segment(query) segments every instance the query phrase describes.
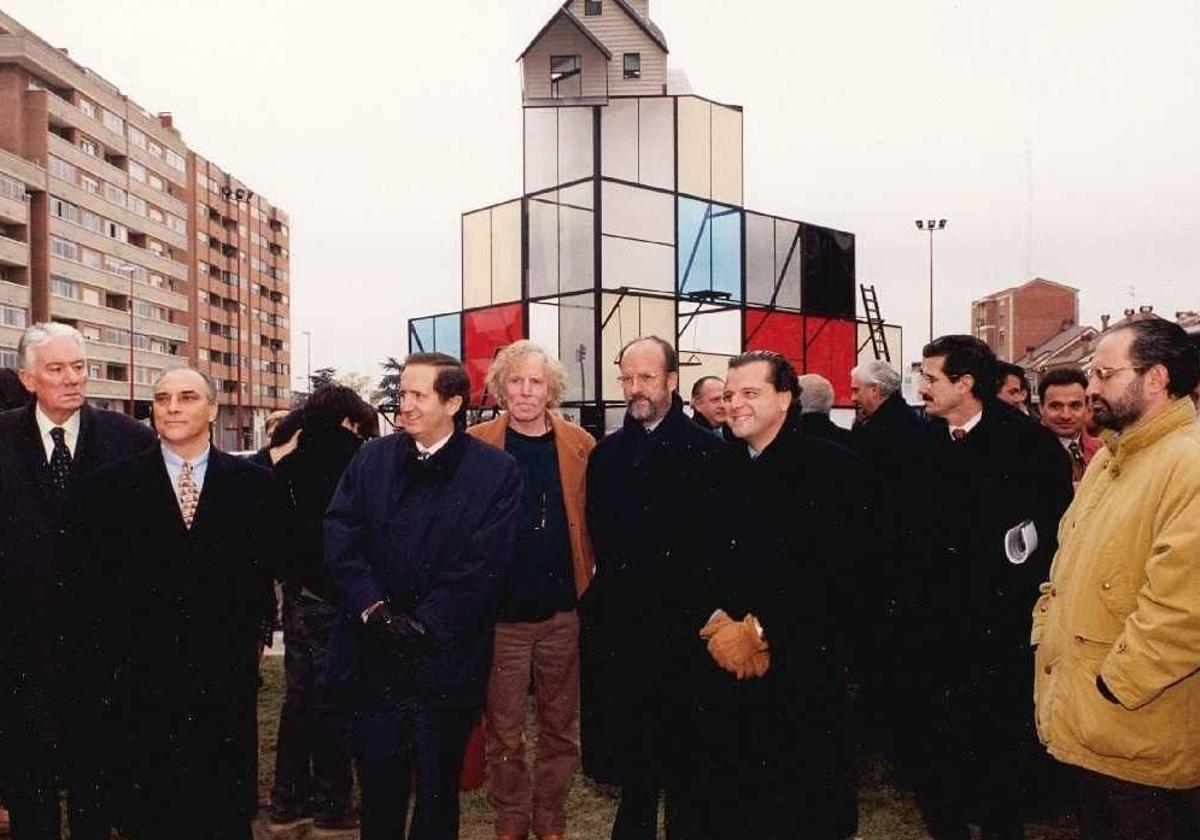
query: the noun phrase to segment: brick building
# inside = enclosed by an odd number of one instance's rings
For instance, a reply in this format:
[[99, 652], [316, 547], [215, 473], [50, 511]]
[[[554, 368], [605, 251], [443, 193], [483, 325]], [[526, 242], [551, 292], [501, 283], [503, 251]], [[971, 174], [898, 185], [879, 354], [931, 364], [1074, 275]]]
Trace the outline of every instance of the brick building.
[[[0, 365], [16, 366], [15, 347], [22, 328], [35, 321], [54, 320], [75, 325], [89, 341], [89, 398], [96, 404], [143, 416], [148, 413], [152, 382], [163, 371], [186, 360], [221, 380], [217, 440], [225, 449], [250, 446], [266, 412], [289, 404], [287, 216], [225, 173], [210, 177], [210, 165], [191, 152], [168, 114], [152, 114], [94, 72], [0, 12]], [[198, 326], [227, 325], [233, 320], [238, 336], [198, 335]]]
[[1079, 323], [1078, 289], [1038, 277], [1018, 286], [996, 292], [972, 303], [971, 324], [972, 334], [987, 343], [1000, 358], [1006, 361], [1013, 361], [1065, 330]]

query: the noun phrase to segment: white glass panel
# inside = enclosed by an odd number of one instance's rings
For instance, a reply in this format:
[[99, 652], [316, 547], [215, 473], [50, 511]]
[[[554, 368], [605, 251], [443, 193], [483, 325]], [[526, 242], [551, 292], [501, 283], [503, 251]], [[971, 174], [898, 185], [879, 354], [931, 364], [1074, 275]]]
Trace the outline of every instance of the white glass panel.
[[557, 152], [558, 140], [557, 108], [525, 108], [524, 113], [524, 144], [525, 190], [527, 194], [539, 191], [556, 185], [558, 168]]
[[639, 182], [665, 189], [674, 190], [675, 174], [675, 160], [674, 103], [672, 98], [664, 97], [640, 98], [639, 133]]
[[638, 181], [638, 99], [612, 99], [607, 107], [601, 108], [602, 169], [605, 176], [630, 181]]
[[519, 300], [521, 295], [521, 202], [517, 200], [492, 209], [491, 227], [491, 260], [492, 276], [491, 303], [501, 303]]
[[469, 308], [488, 305], [491, 301], [491, 268], [490, 213], [487, 209], [463, 216], [462, 225], [463, 271], [463, 306]]
[[604, 181], [602, 188], [602, 233], [624, 237], [670, 244], [674, 243], [674, 201], [672, 195]]
[[712, 199], [731, 205], [740, 206], [743, 202], [742, 153], [742, 113], [737, 110], [713, 104], [711, 108], [712, 124]]
[[606, 236], [602, 238], [603, 286], [610, 289], [624, 287], [658, 290], [669, 292], [673, 291], [675, 271], [673, 247], [633, 241]]
[[686, 350], [719, 354], [734, 355], [741, 351], [741, 315], [739, 310], [718, 311], [714, 312], [704, 311], [692, 318], [691, 314], [696, 311], [696, 305], [687, 301], [680, 302], [679, 325], [682, 331], [679, 340], [680, 353]]
[[711, 137], [710, 106], [708, 102], [694, 97], [678, 97], [678, 116], [679, 192], [706, 199], [711, 196]]
[[558, 184], [566, 183], [593, 175], [593, 108], [562, 108], [557, 110], [559, 114], [559, 161]]
[[531, 340], [545, 348], [552, 354], [557, 353], [559, 342], [559, 321], [558, 306], [556, 302], [543, 303], [531, 302], [529, 306], [529, 336]]

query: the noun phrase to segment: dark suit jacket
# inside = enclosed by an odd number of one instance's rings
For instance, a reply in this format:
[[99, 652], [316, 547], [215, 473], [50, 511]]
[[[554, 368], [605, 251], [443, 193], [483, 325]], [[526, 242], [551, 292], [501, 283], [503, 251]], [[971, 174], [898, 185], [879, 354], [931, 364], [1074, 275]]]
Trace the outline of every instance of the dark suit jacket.
[[[426, 462], [418, 462], [414, 441], [403, 432], [364, 443], [346, 469], [325, 518], [326, 556], [341, 614], [333, 636], [330, 667], [334, 684], [349, 692], [342, 696], [357, 706], [388, 710], [412, 701], [430, 708], [481, 709], [491, 661], [493, 635], [501, 586], [513, 557], [521, 495], [521, 472], [509, 454], [457, 431], [447, 444]], [[412, 615], [428, 629], [438, 649], [417, 664], [401, 665], [360, 620], [361, 611], [383, 599], [394, 613]]]
[[817, 412], [810, 412], [799, 415], [799, 430], [805, 435], [831, 441], [853, 451], [853, 435], [851, 431], [834, 423], [828, 414]]
[[71, 602], [81, 633], [76, 645], [89, 653], [89, 661], [80, 665], [77, 676], [99, 688], [91, 697], [105, 701], [94, 713], [105, 739], [100, 745], [103, 765], [111, 775], [115, 818], [119, 826], [140, 829], [147, 836], [162, 836], [164, 821], [182, 818], [198, 826], [211, 819], [216, 826], [253, 815], [257, 807], [257, 645], [275, 569], [280, 505], [273, 477], [260, 467], [212, 449], [192, 529], [186, 529], [159, 447], [134, 459], [94, 475], [81, 486], [68, 511], [71, 548], [87, 559]]
[[[0, 778], [4, 772], [5, 756], [20, 759], [6, 743], [6, 733], [27, 734], [30, 727], [38, 729], [43, 743], [53, 743], [57, 728], [57, 676], [62, 657], [58, 644], [63, 617], [62, 588], [65, 574], [76, 566], [76, 559], [64, 552], [62, 504], [56, 497], [32, 406], [0, 413]], [[124, 415], [85, 406], [80, 411], [80, 429], [71, 469], [71, 486], [96, 471], [148, 449], [157, 439], [153, 431]]]

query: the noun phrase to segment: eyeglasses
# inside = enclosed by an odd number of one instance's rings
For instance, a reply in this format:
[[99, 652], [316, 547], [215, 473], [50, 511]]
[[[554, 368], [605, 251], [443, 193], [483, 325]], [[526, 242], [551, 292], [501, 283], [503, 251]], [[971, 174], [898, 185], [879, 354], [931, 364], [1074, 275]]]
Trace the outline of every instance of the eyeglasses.
[[1110, 367], [1093, 367], [1088, 372], [1088, 376], [1089, 380], [1098, 380], [1101, 382], [1106, 382], [1118, 373], [1127, 370], [1133, 370], [1139, 372], [1143, 372], [1147, 369], [1145, 366], [1129, 365], [1130, 366]]
[[[941, 380], [936, 376], [922, 371], [919, 375], [921, 380], [927, 385], [932, 385]], [[945, 377], [945, 380], [952, 383], [958, 381], [961, 377], [961, 375], [950, 375]]]
[[632, 375], [619, 375], [617, 378], [618, 383], [623, 387], [627, 387], [635, 383], [641, 386], [647, 386], [654, 382], [664, 374], [660, 373], [648, 374], [646, 373]]

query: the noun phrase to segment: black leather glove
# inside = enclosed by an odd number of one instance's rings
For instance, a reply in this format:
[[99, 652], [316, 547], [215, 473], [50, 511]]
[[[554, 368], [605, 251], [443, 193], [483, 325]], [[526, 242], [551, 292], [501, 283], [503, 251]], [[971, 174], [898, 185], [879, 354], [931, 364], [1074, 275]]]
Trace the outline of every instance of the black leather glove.
[[369, 613], [366, 624], [368, 629], [386, 647], [399, 658], [406, 661], [411, 661], [432, 653], [436, 645], [433, 637], [422, 623], [407, 614], [393, 614], [385, 604], [381, 604]]

